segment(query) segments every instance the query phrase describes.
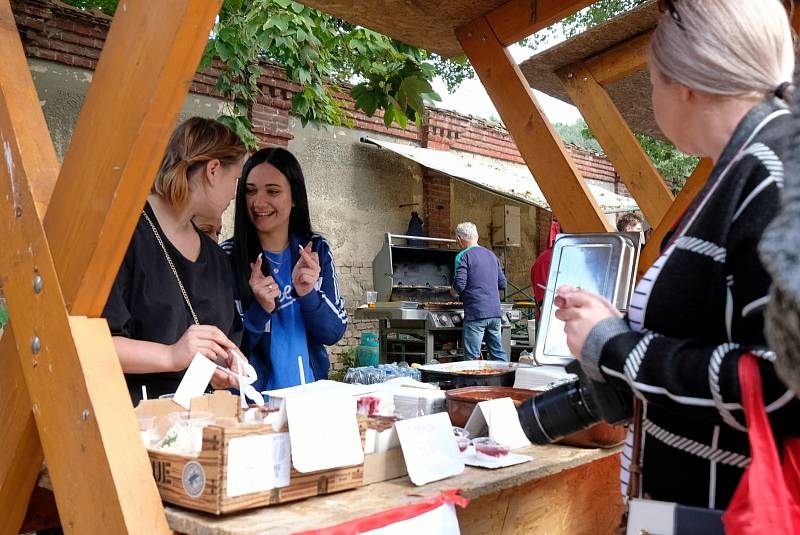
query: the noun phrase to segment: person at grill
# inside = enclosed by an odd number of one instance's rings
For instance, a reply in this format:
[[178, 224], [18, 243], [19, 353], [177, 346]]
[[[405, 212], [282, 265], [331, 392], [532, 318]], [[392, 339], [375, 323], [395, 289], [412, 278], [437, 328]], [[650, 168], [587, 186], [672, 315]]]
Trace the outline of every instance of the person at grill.
[[312, 232], [305, 179], [300, 164], [290, 152], [281, 148], [266, 148], [256, 152], [246, 161], [237, 190], [233, 238], [222, 243], [223, 249], [230, 254], [235, 275], [236, 303], [243, 319], [244, 333], [241, 346], [260, 377], [253, 387], [259, 390], [271, 390], [299, 385], [301, 381], [299, 356], [306, 383], [327, 378], [330, 364], [325, 345], [334, 345], [344, 334], [349, 320], [339, 290], [337, 275], [330, 246], [323, 237]]
[[[777, 437], [800, 433], [800, 404], [777, 376], [773, 367], [774, 353], [765, 346], [763, 310], [771, 281], [758, 256], [757, 245], [766, 226], [777, 213], [785, 159], [798, 147], [792, 146], [791, 115], [784, 101], [794, 67], [792, 32], [782, 3], [776, 0], [675, 0], [661, 3], [662, 14], [650, 46], [649, 65], [655, 118], [663, 133], [683, 152], [711, 158], [715, 166], [706, 184], [663, 244], [661, 257], [648, 270], [637, 287], [626, 317], [622, 318], [610, 304], [592, 294], [573, 288], [559, 288], [557, 317], [566, 322], [567, 343], [587, 374], [597, 381], [606, 381], [621, 390], [633, 390], [645, 403], [641, 426], [642, 491], [651, 498], [694, 506], [725, 510], [750, 459], [747, 425], [742, 411], [737, 367], [740, 357], [749, 352], [759, 357], [765, 403]], [[622, 458], [624, 466], [630, 465], [630, 440]], [[623, 485], [629, 474], [623, 470]]]
[[[242, 332], [240, 319], [233, 305], [232, 275], [229, 262], [222, 250], [191, 221], [195, 217], [218, 219], [232, 200], [246, 152], [245, 145], [235, 133], [217, 121], [196, 117], [181, 123], [172, 134], [143, 211], [134, 232], [103, 312], [108, 323], [132, 399], [136, 404], [142, 397], [142, 386], [146, 387], [148, 398], [175, 392], [185, 370], [197, 352], [225, 367], [237, 367], [229, 351], [236, 348]], [[218, 389], [236, 386], [230, 375], [217, 370], [211, 384]]]
[[508, 361], [509, 357], [501, 343], [501, 311], [499, 290], [504, 289], [507, 283], [498, 258], [493, 252], [478, 245], [478, 234], [476, 226], [470, 222], [459, 223], [456, 229], [457, 244], [463, 249], [456, 257], [453, 290], [459, 293], [464, 307], [463, 338], [465, 358], [471, 360], [480, 358], [482, 340], [486, 340], [489, 353], [492, 359]]

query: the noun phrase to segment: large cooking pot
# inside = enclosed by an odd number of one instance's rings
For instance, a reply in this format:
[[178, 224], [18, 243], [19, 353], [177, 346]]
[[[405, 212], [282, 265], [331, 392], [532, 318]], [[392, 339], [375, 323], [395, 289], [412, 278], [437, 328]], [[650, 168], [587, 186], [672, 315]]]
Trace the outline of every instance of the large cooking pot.
[[[447, 411], [454, 426], [464, 427], [478, 402], [499, 398], [510, 397], [516, 406], [528, 399], [541, 393], [540, 391], [512, 388], [484, 386], [454, 389], [446, 392]], [[623, 426], [613, 426], [605, 422], [599, 422], [588, 428], [574, 433], [559, 440], [558, 444], [595, 448], [609, 448], [620, 444], [625, 440], [626, 431]]]
[[472, 360], [453, 363], [425, 365], [420, 367], [422, 382], [438, 382], [441, 389], [446, 390], [474, 386], [498, 386], [511, 387], [514, 383], [515, 375], [518, 364], [499, 361], [490, 361]]

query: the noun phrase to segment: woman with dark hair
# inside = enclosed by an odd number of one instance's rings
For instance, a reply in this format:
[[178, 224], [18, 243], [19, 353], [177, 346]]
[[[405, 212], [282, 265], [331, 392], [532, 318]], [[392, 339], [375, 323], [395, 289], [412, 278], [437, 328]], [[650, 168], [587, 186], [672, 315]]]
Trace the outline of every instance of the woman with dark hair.
[[338, 343], [346, 329], [349, 320], [339, 293], [337, 276], [330, 247], [324, 238], [314, 233], [311, 224], [304, 176], [299, 163], [291, 153], [281, 147], [257, 150], [246, 162], [237, 188], [234, 237], [221, 245], [230, 254], [236, 279], [236, 302], [245, 327], [241, 346], [260, 377], [253, 387], [259, 390], [269, 390], [299, 385], [301, 380], [298, 356], [301, 360], [306, 383], [327, 378], [330, 363], [325, 346]]

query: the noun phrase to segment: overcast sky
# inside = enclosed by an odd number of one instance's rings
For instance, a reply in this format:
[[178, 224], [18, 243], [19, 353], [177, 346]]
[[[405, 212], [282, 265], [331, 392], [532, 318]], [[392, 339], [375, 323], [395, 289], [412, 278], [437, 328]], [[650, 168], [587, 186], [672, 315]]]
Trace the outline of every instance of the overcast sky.
[[[487, 119], [493, 116], [499, 118], [499, 114], [496, 110], [478, 78], [463, 82], [454, 94], [448, 94], [446, 86], [443, 80], [436, 78], [433, 84], [433, 88], [442, 98], [442, 102], [436, 104], [436, 107], [453, 110], [463, 114]], [[534, 92], [550, 121], [570, 124], [575, 122], [580, 116], [577, 108], [535, 90]], [[536, 51], [515, 44], [508, 48], [518, 64], [533, 55]]]

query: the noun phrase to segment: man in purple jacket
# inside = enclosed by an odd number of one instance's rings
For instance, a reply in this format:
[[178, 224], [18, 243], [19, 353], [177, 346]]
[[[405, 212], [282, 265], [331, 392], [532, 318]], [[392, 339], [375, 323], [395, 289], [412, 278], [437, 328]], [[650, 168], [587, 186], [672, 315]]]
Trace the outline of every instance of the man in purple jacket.
[[488, 350], [492, 359], [508, 361], [509, 357], [501, 343], [501, 312], [499, 290], [506, 287], [507, 282], [497, 257], [493, 252], [478, 245], [478, 234], [476, 226], [470, 222], [459, 223], [456, 229], [456, 237], [458, 244], [463, 250], [456, 256], [453, 286], [454, 291], [459, 293], [464, 306], [463, 339], [466, 360], [479, 359], [482, 339], [486, 338]]

